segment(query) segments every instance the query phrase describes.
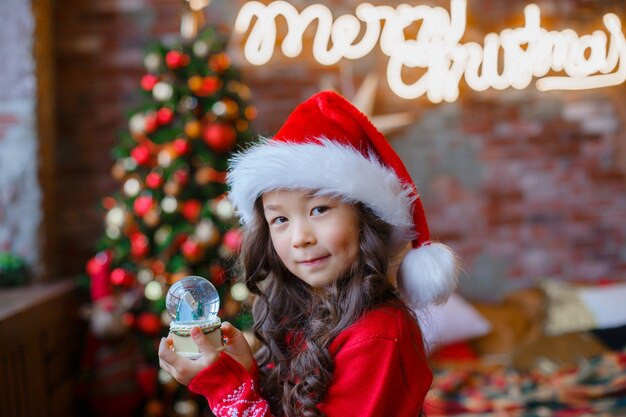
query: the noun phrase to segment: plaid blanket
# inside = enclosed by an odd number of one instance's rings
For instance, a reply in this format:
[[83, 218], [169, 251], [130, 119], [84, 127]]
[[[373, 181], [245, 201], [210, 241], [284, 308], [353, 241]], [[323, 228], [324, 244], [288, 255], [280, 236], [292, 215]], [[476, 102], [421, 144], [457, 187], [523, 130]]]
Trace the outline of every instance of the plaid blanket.
[[464, 368], [444, 367], [435, 369], [435, 382], [426, 399], [425, 411], [429, 417], [443, 416], [528, 417], [626, 417], [626, 352], [611, 352], [582, 362], [578, 366], [565, 369], [551, 369], [544, 367], [524, 372], [505, 367], [468, 367]]

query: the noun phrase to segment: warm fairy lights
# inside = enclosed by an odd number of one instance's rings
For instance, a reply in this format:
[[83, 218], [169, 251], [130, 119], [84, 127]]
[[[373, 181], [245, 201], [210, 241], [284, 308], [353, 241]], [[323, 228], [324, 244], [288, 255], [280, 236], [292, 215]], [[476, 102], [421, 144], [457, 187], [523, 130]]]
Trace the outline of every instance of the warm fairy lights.
[[[343, 58], [356, 59], [364, 57], [378, 45], [389, 59], [387, 67], [387, 80], [392, 91], [402, 98], [411, 99], [426, 95], [431, 102], [454, 101], [458, 99], [460, 82], [463, 77], [468, 87], [479, 92], [491, 88], [500, 90], [508, 88], [525, 89], [536, 77], [536, 88], [541, 91], [590, 89], [622, 84], [626, 79], [626, 41], [618, 15], [609, 13], [603, 16], [604, 30], [597, 30], [590, 34], [580, 35], [572, 29], [550, 31], [541, 27], [540, 8], [533, 3], [524, 8], [525, 26], [485, 35], [482, 45], [476, 42], [460, 43], [466, 31], [466, 0], [451, 0], [450, 12], [442, 7], [400, 5], [396, 7], [361, 4], [355, 9], [355, 15], [346, 14], [334, 19], [328, 7], [318, 4], [310, 5], [300, 12], [286, 1], [275, 1], [266, 5], [257, 1], [248, 2], [240, 9], [234, 29], [243, 34], [249, 31], [244, 47], [244, 56], [253, 65], [263, 65], [271, 59], [277, 42], [277, 17], [283, 16], [288, 27], [280, 49], [288, 57], [296, 57], [302, 52], [304, 33], [312, 22], [318, 21], [312, 45], [314, 58], [323, 65], [333, 65]], [[415, 39], [406, 39], [404, 30], [417, 22], [422, 22]], [[403, 76], [415, 70], [414, 82], [406, 82]]]

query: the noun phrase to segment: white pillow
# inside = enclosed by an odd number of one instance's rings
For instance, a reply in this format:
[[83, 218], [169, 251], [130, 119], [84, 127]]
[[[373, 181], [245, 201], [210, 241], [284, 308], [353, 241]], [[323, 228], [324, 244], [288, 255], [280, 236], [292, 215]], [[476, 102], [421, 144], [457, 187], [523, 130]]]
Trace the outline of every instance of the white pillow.
[[457, 342], [471, 339], [482, 336], [490, 332], [491, 327], [488, 321], [469, 303], [456, 293], [453, 293], [445, 304], [429, 306], [427, 309], [416, 311], [418, 319], [427, 349], [432, 351], [436, 348]]

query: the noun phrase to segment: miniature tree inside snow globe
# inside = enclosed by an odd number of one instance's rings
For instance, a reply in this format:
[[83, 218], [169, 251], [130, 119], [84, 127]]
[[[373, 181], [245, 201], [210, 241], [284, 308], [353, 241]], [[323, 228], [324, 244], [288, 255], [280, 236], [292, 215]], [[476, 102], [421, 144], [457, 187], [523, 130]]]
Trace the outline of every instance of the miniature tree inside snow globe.
[[216, 289], [207, 279], [197, 276], [188, 276], [178, 281], [170, 287], [166, 297], [166, 308], [171, 318], [170, 329], [170, 335], [174, 342], [174, 349], [179, 355], [196, 359], [200, 354], [198, 349], [191, 337], [191, 329], [196, 326], [200, 328], [214, 346], [218, 348], [222, 347], [221, 319], [217, 316], [220, 300]]

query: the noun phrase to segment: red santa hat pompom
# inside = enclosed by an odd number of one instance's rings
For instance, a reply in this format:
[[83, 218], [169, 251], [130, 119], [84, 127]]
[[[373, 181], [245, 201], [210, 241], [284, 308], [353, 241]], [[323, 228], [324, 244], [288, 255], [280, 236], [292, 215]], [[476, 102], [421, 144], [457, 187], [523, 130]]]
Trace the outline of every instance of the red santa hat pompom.
[[406, 302], [414, 308], [420, 308], [432, 303], [443, 302], [454, 291], [459, 268], [456, 256], [446, 245], [430, 242], [430, 235], [423, 208], [415, 185], [403, 163], [384, 137], [364, 114], [337, 93], [327, 91], [316, 94], [295, 109], [275, 136], [264, 140], [232, 158], [227, 179], [231, 190], [229, 194], [244, 226], [254, 222], [254, 203], [263, 192], [280, 189], [311, 189], [323, 194], [340, 196], [351, 202], [361, 202], [393, 228], [392, 240], [395, 248], [400, 248], [410, 241], [413, 247], [403, 258], [398, 274], [398, 287]]

